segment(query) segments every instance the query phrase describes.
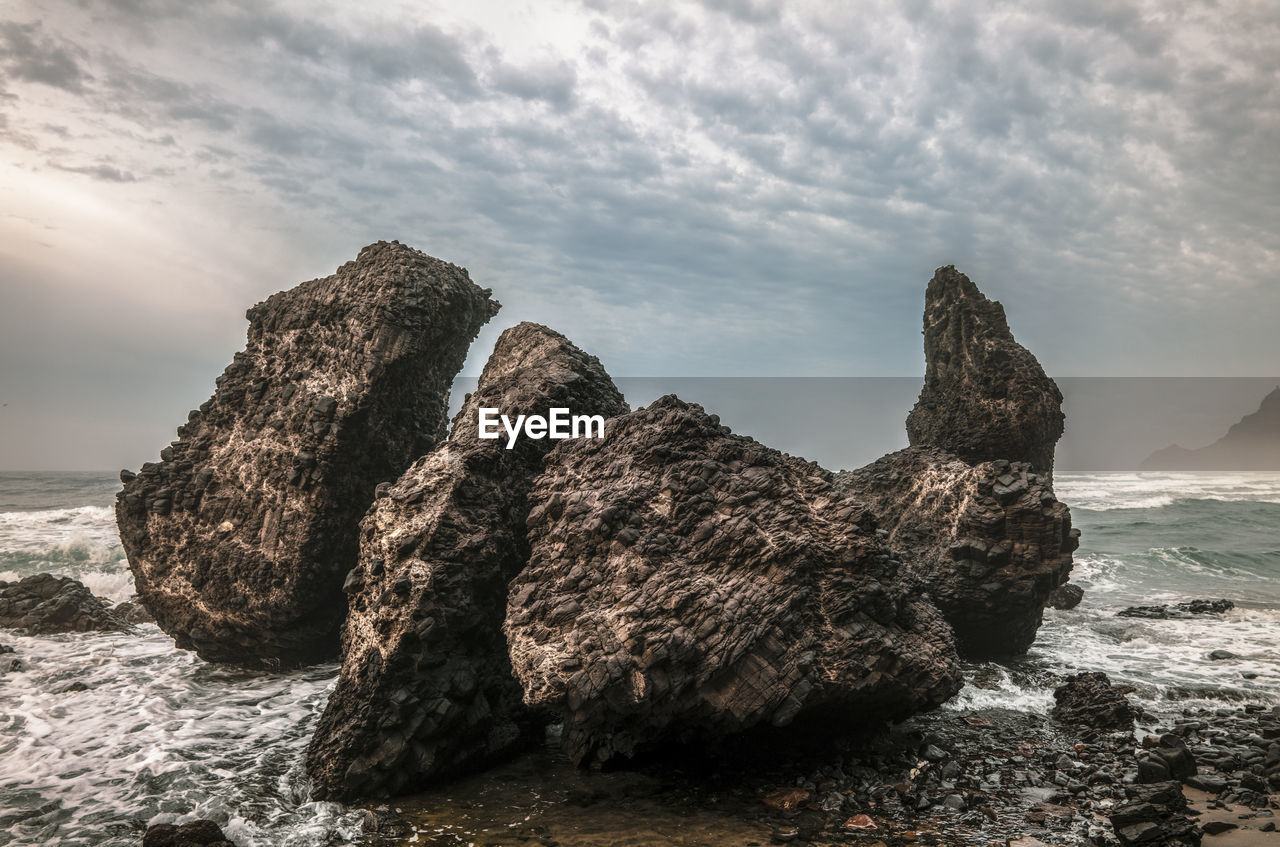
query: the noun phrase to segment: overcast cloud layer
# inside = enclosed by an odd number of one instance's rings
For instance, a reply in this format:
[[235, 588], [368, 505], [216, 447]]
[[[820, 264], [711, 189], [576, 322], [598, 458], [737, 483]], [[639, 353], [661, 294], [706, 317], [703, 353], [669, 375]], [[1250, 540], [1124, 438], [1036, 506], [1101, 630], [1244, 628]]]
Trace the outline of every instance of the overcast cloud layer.
[[923, 286], [937, 265], [954, 263], [1005, 304], [1016, 333], [1054, 375], [1263, 375], [1279, 371], [1277, 256], [1280, 252], [1280, 7], [1273, 3], [1095, 2], [1064, 0], [1029, 10], [1003, 3], [822, 3], [709, 0], [702, 4], [499, 2], [334, 5], [170, 0], [18, 2], [0, 24], [0, 465], [15, 468], [134, 466], [156, 454], [243, 341], [245, 308], [274, 291], [331, 271], [371, 240], [394, 238], [465, 266], [506, 305], [475, 346], [467, 371], [477, 372], [500, 329], [527, 318], [561, 329], [618, 375], [908, 375], [923, 372], [919, 330]]

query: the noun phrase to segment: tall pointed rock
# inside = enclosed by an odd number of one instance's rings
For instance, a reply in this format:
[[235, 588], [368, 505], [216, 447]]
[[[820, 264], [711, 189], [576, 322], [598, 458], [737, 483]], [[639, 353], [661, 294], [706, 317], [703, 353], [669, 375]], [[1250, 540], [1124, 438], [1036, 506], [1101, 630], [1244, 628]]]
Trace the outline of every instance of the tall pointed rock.
[[1061, 392], [1033, 355], [1014, 340], [1001, 303], [987, 299], [970, 279], [950, 265], [937, 270], [926, 290], [924, 321], [924, 343], [927, 366], [923, 390], [906, 423], [910, 446], [939, 447], [972, 464], [999, 459], [1028, 463], [1037, 471], [1052, 473], [1055, 446], [1064, 429]]

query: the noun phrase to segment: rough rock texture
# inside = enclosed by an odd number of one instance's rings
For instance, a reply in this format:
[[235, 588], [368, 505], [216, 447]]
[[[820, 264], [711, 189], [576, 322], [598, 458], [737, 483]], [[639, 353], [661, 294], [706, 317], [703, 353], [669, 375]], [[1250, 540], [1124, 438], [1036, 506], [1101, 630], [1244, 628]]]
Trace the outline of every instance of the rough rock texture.
[[1227, 599], [1217, 600], [1195, 600], [1169, 605], [1162, 605], [1129, 607], [1117, 613], [1116, 616], [1152, 619], [1180, 619], [1209, 614], [1222, 614], [1235, 608], [1234, 602]]
[[109, 604], [92, 594], [88, 588], [74, 579], [47, 574], [36, 574], [12, 583], [0, 581], [0, 628], [14, 629], [30, 634], [48, 634], [70, 632], [105, 631], [127, 631], [131, 629], [128, 622], [114, 613]]
[[449, 385], [465, 359], [469, 343], [499, 306], [459, 268], [394, 242], [368, 246], [333, 275], [278, 293], [249, 310], [248, 344], [217, 381], [217, 392], [178, 429], [179, 438], [136, 476], [123, 472], [124, 489], [117, 497], [117, 521], [141, 600], [182, 649], [194, 649], [207, 660], [274, 666], [302, 663], [335, 656], [345, 607], [340, 585], [357, 558], [358, 526], [380, 480], [393, 479], [444, 436]]
[[1125, 690], [1113, 687], [1105, 672], [1084, 672], [1071, 677], [1054, 691], [1055, 705], [1051, 713], [1054, 718], [1064, 723], [1083, 725], [1097, 729], [1132, 731], [1137, 714], [1125, 695]]
[[954, 694], [962, 683], [950, 632], [932, 606], [910, 590], [895, 559], [877, 542], [870, 512], [832, 487], [828, 471], [732, 433], [699, 407], [667, 395], [641, 410], [611, 420], [605, 441], [566, 440], [547, 457], [547, 470], [535, 483], [528, 525], [532, 550], [529, 566], [512, 582], [506, 627], [514, 670], [524, 686], [526, 702], [564, 716], [563, 746], [575, 761], [602, 761], [684, 738], [712, 739], [752, 727], [825, 719], [833, 726], [868, 724], [934, 707]]
[[214, 821], [206, 820], [198, 820], [179, 826], [168, 824], [159, 824], [148, 828], [143, 836], [142, 847], [234, 847], [234, 843], [229, 840]]
[[1076, 608], [1082, 601], [1084, 597], [1084, 590], [1079, 586], [1072, 583], [1065, 583], [1056, 588], [1050, 593], [1047, 604], [1051, 608], [1062, 610], [1070, 610]]
[[925, 383], [919, 399], [906, 420], [910, 445], [942, 448], [971, 463], [1001, 459], [1028, 463], [1039, 472], [1052, 472], [1055, 446], [1064, 429], [1061, 393], [1032, 354], [1013, 339], [1001, 303], [988, 300], [968, 277], [949, 266], [938, 269], [926, 290], [924, 322], [926, 365]]
[[1175, 780], [1148, 785], [1126, 786], [1126, 801], [1111, 812], [1109, 818], [1121, 845], [1150, 845], [1154, 847], [1194, 847], [1201, 844], [1201, 832], [1193, 820], [1185, 814], [1188, 804], [1180, 786]]
[[1071, 526], [1069, 508], [1055, 499], [1048, 479], [1026, 465], [1002, 460], [971, 465], [939, 449], [913, 447], [888, 455], [859, 470], [843, 472], [836, 477], [836, 487], [870, 507], [888, 536], [889, 545], [905, 554], [911, 573], [925, 585], [931, 598], [954, 628], [961, 655], [978, 658], [1019, 654], [1032, 645], [1051, 592], [1068, 579], [1079, 535]]
[[581, 351], [560, 334], [527, 322], [502, 334], [477, 386], [455, 419], [450, 440], [417, 463], [373, 506], [363, 524], [360, 563], [346, 579], [352, 605], [344, 632], [344, 668], [309, 748], [308, 768], [317, 795], [329, 799], [401, 793], [431, 778], [450, 775], [501, 756], [542, 728], [542, 722], [523, 707], [520, 687], [513, 677], [502, 628], [509, 580], [525, 566], [529, 552], [525, 528], [528, 492], [555, 440], [522, 438], [506, 450], [507, 439], [480, 440], [477, 430], [477, 409], [490, 406], [513, 418], [519, 414], [547, 415], [550, 407], [568, 408], [572, 414], [612, 417], [628, 411], [624, 400], [596, 358]]
[[1198, 771], [1194, 756], [1183, 739], [1175, 733], [1167, 733], [1159, 737], [1151, 736], [1144, 740], [1144, 746], [1150, 748], [1139, 755], [1137, 782], [1148, 784], [1172, 780], [1187, 780], [1197, 775]]

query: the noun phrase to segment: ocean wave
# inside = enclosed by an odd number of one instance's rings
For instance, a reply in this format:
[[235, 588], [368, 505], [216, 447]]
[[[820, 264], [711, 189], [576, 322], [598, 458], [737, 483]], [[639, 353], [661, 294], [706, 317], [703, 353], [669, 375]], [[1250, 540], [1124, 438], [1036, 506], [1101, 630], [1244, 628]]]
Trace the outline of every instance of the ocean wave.
[[1130, 509], [1155, 509], [1171, 506], [1180, 501], [1254, 502], [1280, 504], [1280, 472], [1244, 472], [1222, 473], [1190, 472], [1181, 473], [1159, 472], [1072, 473], [1061, 472], [1054, 477], [1055, 492], [1061, 500], [1074, 508], [1102, 511]]
[[111, 548], [120, 545], [113, 509], [97, 506], [83, 506], [73, 508], [36, 511], [0, 512], [0, 553], [21, 553], [68, 550], [78, 545], [90, 548]]
[[[238, 844], [254, 847], [340, 843], [358, 836], [362, 814], [331, 803], [312, 803], [301, 763], [306, 744], [337, 673], [335, 665], [277, 674], [211, 666], [180, 650], [154, 626], [143, 626], [136, 635], [78, 635], [5, 638], [25, 665], [0, 687], [0, 808], [15, 813], [0, 828], [0, 843], [135, 846], [140, 836], [131, 823], [183, 822], [200, 817], [218, 820]], [[70, 682], [84, 683], [86, 691], [64, 691]]]

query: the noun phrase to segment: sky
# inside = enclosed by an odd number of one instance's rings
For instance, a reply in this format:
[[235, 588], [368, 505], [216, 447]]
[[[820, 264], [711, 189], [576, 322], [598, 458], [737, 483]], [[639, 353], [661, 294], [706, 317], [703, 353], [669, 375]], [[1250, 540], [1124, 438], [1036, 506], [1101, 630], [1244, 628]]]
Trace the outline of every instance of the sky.
[[596, 355], [615, 376], [909, 376], [923, 373], [920, 326], [924, 287], [936, 266], [954, 264], [1005, 305], [1015, 333], [1054, 376], [1263, 376], [1280, 372], [1278, 256], [1280, 252], [1280, 6], [1272, 2], [857, 2], [710, 0], [701, 3], [579, 2], [298, 3], [263, 0], [92, 0], [6, 3], [0, 18], [0, 469], [129, 468], [154, 458], [244, 340], [246, 307], [303, 280], [326, 275], [371, 241], [393, 238], [465, 267], [505, 305], [474, 345], [465, 372], [477, 374], [500, 330], [524, 319], [550, 324]]

